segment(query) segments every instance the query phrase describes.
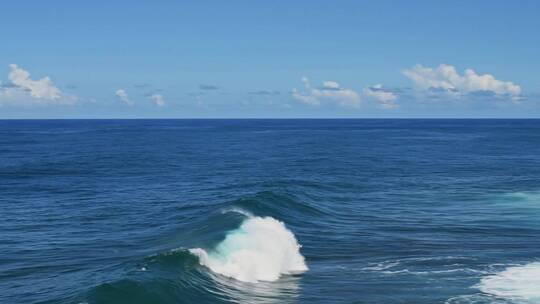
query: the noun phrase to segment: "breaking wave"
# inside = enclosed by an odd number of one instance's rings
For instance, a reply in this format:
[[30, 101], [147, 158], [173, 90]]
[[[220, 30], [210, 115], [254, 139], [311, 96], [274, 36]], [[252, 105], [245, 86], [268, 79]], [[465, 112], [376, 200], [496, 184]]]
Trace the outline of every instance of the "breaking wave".
[[516, 266], [510, 267], [501, 272], [483, 278], [477, 286], [478, 289], [485, 293], [499, 297], [508, 299], [518, 303], [540, 303], [540, 262], [535, 262], [522, 266]]
[[271, 217], [262, 217], [252, 216], [248, 213], [241, 213], [247, 216], [240, 227], [228, 233], [223, 241], [218, 244], [213, 250], [207, 250], [200, 248], [189, 249], [191, 253], [197, 256], [201, 265], [205, 266], [215, 273], [241, 281], [247, 282], [276, 281], [283, 275], [299, 274], [308, 270], [305, 259], [300, 252], [301, 246], [292, 232], [286, 228], [284, 223]]

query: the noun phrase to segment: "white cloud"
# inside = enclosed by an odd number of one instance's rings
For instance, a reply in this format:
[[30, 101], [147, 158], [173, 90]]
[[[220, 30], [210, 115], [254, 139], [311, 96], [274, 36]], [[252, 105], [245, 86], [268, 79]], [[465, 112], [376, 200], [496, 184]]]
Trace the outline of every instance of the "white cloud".
[[301, 80], [304, 85], [304, 91], [300, 92], [296, 88], [292, 90], [292, 97], [301, 102], [311, 105], [319, 105], [324, 102], [335, 102], [342, 106], [355, 107], [359, 107], [361, 100], [359, 94], [353, 90], [342, 88], [336, 81], [324, 81], [321, 87], [317, 88], [312, 87], [309, 81], [306, 77], [302, 77]]
[[399, 107], [395, 102], [398, 97], [395, 93], [384, 88], [380, 83], [376, 85], [372, 86], [362, 89], [365, 96], [375, 99], [379, 104], [381, 108], [386, 109], [395, 109]]
[[454, 66], [442, 64], [435, 68], [425, 67], [421, 65], [417, 65], [412, 68], [403, 71], [404, 75], [413, 81], [418, 88], [423, 90], [436, 89], [445, 91], [454, 94], [464, 94], [476, 92], [489, 92], [499, 96], [507, 96], [516, 101], [519, 99], [521, 92], [521, 87], [511, 82], [498, 80], [493, 75], [487, 74], [480, 75], [471, 69], [466, 69], [463, 75], [459, 74]]
[[9, 66], [11, 70], [8, 77], [13, 85], [29, 92], [32, 97], [53, 100], [61, 98], [61, 93], [59, 89], [55, 87], [49, 77], [44, 77], [38, 80], [34, 80], [30, 79], [30, 73], [14, 64], [10, 64]]
[[332, 89], [339, 89], [340, 86], [339, 83], [338, 83], [334, 81], [324, 81], [323, 84], [323, 88]]
[[77, 96], [63, 95], [62, 93], [53, 83], [49, 77], [44, 77], [37, 80], [30, 79], [30, 73], [14, 64], [9, 65], [10, 70], [8, 77], [10, 82], [5, 84], [0, 83], [0, 105], [24, 106], [37, 105], [48, 105], [52, 104], [63, 105], [74, 104], [77, 100]]
[[165, 101], [163, 96], [160, 94], [154, 94], [150, 96], [150, 98], [154, 103], [155, 105], [159, 107], [163, 107], [165, 105]]
[[134, 102], [131, 100], [129, 98], [126, 91], [123, 89], [118, 89], [115, 93], [115, 94], [121, 102], [122, 102], [127, 105], [132, 106], [134, 105]]

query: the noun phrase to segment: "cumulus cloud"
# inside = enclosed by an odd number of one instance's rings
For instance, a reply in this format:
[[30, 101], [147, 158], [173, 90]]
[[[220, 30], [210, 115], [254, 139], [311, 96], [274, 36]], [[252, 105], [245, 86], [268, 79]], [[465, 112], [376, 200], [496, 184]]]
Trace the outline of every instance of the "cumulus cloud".
[[115, 94], [119, 100], [123, 103], [127, 105], [132, 106], [134, 105], [134, 103], [128, 96], [127, 92], [123, 89], [118, 89], [115, 93]]
[[61, 93], [59, 89], [55, 87], [49, 77], [44, 77], [38, 80], [31, 80], [29, 72], [19, 67], [15, 64], [9, 64], [10, 72], [8, 77], [12, 84], [20, 88], [29, 92], [32, 97], [53, 100], [61, 98]]
[[519, 100], [521, 92], [521, 87], [509, 81], [503, 81], [496, 79], [493, 75], [487, 74], [477, 74], [473, 69], [466, 69], [463, 75], [459, 74], [454, 66], [442, 64], [435, 68], [425, 67], [421, 65], [417, 65], [412, 68], [403, 71], [404, 75], [414, 82], [417, 88], [422, 90], [443, 91], [453, 94], [466, 94], [478, 92], [488, 92], [500, 97], [509, 97], [515, 101]]
[[395, 109], [399, 106], [395, 102], [398, 97], [395, 93], [389, 90], [384, 88], [381, 84], [377, 84], [366, 88], [365, 87], [363, 91], [364, 95], [375, 100], [379, 103], [380, 107], [384, 109]]
[[156, 106], [161, 107], [163, 107], [165, 105], [165, 101], [163, 96], [160, 94], [154, 94], [150, 96], [150, 98]]
[[48, 105], [53, 104], [62, 105], [71, 104], [75, 103], [77, 99], [75, 96], [65, 95], [56, 87], [48, 76], [35, 80], [31, 78], [31, 74], [27, 71], [14, 64], [9, 65], [10, 71], [8, 75], [9, 83], [0, 83], [0, 105], [24, 106], [37, 105]]
[[343, 89], [338, 82], [332, 81], [324, 81], [321, 87], [312, 87], [308, 78], [302, 77], [301, 81], [304, 83], [304, 90], [302, 91], [297, 90], [296, 88], [292, 90], [292, 98], [309, 105], [319, 105], [324, 102], [333, 102], [342, 106], [355, 107], [359, 106], [361, 101], [360, 95], [352, 89]]
[[339, 90], [340, 88], [340, 84], [334, 81], [324, 81], [322, 87], [329, 90]]

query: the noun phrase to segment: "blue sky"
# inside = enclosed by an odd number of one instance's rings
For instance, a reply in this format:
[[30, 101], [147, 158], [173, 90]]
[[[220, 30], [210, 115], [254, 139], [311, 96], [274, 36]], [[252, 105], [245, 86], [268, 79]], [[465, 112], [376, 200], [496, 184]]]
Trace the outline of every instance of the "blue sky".
[[538, 117], [540, 113], [540, 1], [495, 1], [272, 1], [31, 1], [11, 1], [1, 4], [0, 17], [0, 118], [95, 118], [320, 117]]

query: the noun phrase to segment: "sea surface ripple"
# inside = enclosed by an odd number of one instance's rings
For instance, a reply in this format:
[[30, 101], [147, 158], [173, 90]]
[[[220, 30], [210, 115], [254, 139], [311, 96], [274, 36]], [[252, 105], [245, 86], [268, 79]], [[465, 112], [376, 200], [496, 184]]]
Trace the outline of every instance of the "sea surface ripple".
[[0, 120], [0, 303], [408, 303], [540, 303], [540, 120], [372, 120], [353, 119], [345, 120]]

